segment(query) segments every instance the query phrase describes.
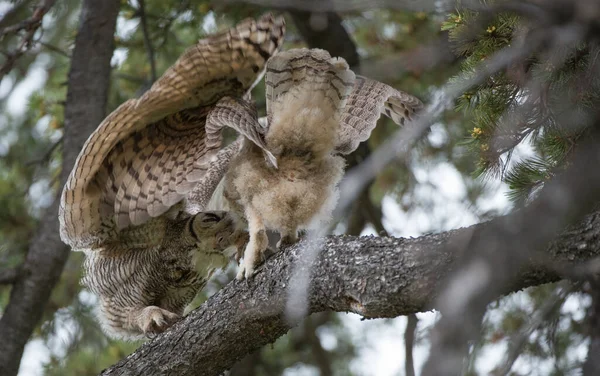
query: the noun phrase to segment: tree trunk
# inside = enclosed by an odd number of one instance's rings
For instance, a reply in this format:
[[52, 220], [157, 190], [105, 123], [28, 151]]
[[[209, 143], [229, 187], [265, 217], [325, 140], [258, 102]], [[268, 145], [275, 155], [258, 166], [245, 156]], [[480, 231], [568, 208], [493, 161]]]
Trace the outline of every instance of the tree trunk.
[[[63, 162], [61, 180], [64, 183], [85, 140], [105, 116], [105, 108], [107, 100], [110, 70], [110, 62], [114, 48], [114, 34], [120, 2], [116, 0], [104, 1], [84, 0], [81, 7], [80, 25], [74, 48], [68, 83], [68, 92], [65, 107], [65, 122], [63, 143]], [[24, 347], [41, 317], [52, 290], [58, 280], [69, 254], [68, 248], [60, 240], [58, 228], [58, 208], [59, 202], [57, 198], [44, 215], [35, 236], [30, 243], [28, 253], [20, 274], [13, 285], [9, 302], [0, 320], [0, 375], [7, 376], [17, 374]]]

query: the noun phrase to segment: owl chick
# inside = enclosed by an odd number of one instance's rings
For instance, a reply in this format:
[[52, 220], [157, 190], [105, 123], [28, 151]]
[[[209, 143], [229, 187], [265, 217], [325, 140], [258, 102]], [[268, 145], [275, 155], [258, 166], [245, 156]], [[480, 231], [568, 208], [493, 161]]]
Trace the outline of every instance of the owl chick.
[[264, 72], [267, 59], [280, 48], [285, 28], [283, 18], [267, 14], [256, 20], [249, 19], [226, 31], [201, 40], [186, 51], [141, 98], [128, 100], [107, 116], [86, 142], [63, 189], [59, 214], [61, 239], [76, 251], [82, 251], [86, 254], [84, 283], [99, 299], [99, 318], [106, 333], [116, 338], [133, 339], [162, 332], [176, 320], [216, 269], [226, 266], [232, 253], [246, 244], [249, 235], [237, 229], [231, 214], [220, 211], [206, 211], [209, 200], [227, 170], [231, 159], [240, 149], [240, 140], [224, 147], [220, 131], [227, 125], [254, 142], [263, 146], [263, 127], [258, 123], [255, 109], [245, 98]]
[[[250, 277], [258, 260], [267, 247], [266, 229], [277, 231], [281, 236], [278, 246], [296, 242], [299, 230], [323, 224], [329, 219], [338, 197], [337, 186], [344, 173], [344, 160], [339, 154], [354, 151], [359, 143], [367, 139], [382, 112], [401, 125], [423, 105], [418, 99], [378, 82], [355, 76], [343, 59], [331, 57], [326, 51], [317, 49], [297, 49], [280, 53], [268, 60], [266, 77], [267, 121], [264, 148], [245, 139], [240, 152], [233, 160], [225, 177], [224, 195], [236, 216], [247, 222], [249, 238], [237, 276], [238, 280]], [[271, 163], [265, 151], [271, 152], [277, 163]]]

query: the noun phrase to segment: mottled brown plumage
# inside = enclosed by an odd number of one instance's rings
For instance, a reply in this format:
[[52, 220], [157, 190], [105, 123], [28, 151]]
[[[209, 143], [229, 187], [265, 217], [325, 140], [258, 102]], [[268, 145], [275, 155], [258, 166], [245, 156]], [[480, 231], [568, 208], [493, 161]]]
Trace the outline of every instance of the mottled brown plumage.
[[[233, 160], [225, 177], [224, 193], [236, 218], [241, 218], [247, 223], [250, 236], [238, 274], [239, 279], [251, 277], [255, 265], [267, 247], [266, 229], [275, 230], [282, 236], [279, 244], [296, 242], [298, 230], [326, 224], [337, 201], [337, 186], [343, 174], [345, 164], [339, 154], [346, 154], [355, 150], [360, 142], [367, 140], [382, 112], [401, 126], [423, 106], [417, 98], [394, 89], [385, 84], [362, 77], [356, 77], [342, 58], [333, 58], [325, 51], [317, 49], [297, 49], [280, 53], [268, 60], [266, 77], [267, 123], [264, 127], [264, 147], [245, 138], [241, 151]], [[265, 148], [274, 155], [276, 164], [265, 161]]]
[[[75, 249], [86, 253], [86, 276], [83, 282], [100, 298], [100, 317], [106, 331], [115, 337], [132, 338], [162, 331], [176, 319], [215, 269], [226, 265], [228, 258], [224, 250], [231, 245], [238, 246], [244, 243], [246, 235], [235, 231], [231, 217], [223, 212], [197, 213], [204, 209], [240, 145], [239, 141], [223, 149], [220, 131], [225, 126], [231, 127], [259, 146], [264, 146], [264, 131], [257, 127], [256, 111], [244, 99], [263, 73], [267, 59], [278, 50], [283, 40], [284, 20], [266, 15], [257, 20], [246, 20], [230, 30], [201, 40], [185, 52], [142, 97], [125, 102], [105, 119], [86, 142], [64, 187], [59, 214], [61, 239]], [[230, 111], [233, 103], [237, 111]]]

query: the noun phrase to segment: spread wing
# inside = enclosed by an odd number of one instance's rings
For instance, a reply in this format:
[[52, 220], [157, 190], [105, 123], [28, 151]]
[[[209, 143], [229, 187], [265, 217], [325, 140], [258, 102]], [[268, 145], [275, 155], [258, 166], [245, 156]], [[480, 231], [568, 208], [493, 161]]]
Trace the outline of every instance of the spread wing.
[[262, 75], [267, 59], [277, 51], [282, 42], [285, 28], [283, 19], [266, 15], [257, 20], [246, 20], [229, 30], [202, 40], [187, 50], [142, 97], [125, 102], [105, 119], [86, 142], [64, 187], [59, 215], [62, 240], [76, 248], [88, 248], [111, 237], [127, 226], [141, 224], [162, 214], [179, 201], [197, 184], [202, 181], [221, 146], [220, 138], [207, 139], [206, 119], [212, 106], [224, 96], [241, 97], [250, 90]]
[[335, 149], [342, 154], [348, 154], [355, 150], [360, 143], [368, 139], [382, 113], [393, 120], [397, 125], [404, 125], [408, 120], [412, 120], [415, 115], [423, 106], [419, 99], [411, 95], [393, 88], [383, 83], [363, 77], [357, 76], [354, 86], [346, 102], [345, 108], [341, 117], [341, 127], [339, 135], [339, 140]]
[[278, 54], [270, 59], [267, 64], [265, 81], [266, 93], [267, 124], [272, 124], [273, 114], [281, 111], [285, 100], [289, 100], [289, 96], [299, 99], [311, 93], [319, 92], [323, 93], [326, 100], [323, 106], [330, 105], [333, 114], [338, 114], [346, 103], [350, 91], [354, 84], [355, 75], [349, 68], [344, 59], [338, 58], [332, 58], [328, 52], [320, 49], [293, 49]]

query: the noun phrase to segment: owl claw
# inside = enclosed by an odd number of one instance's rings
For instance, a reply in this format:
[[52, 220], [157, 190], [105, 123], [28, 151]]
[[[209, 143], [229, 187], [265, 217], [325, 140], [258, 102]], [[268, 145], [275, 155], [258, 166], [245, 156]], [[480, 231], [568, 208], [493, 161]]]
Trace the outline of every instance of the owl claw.
[[147, 337], [151, 338], [163, 332], [181, 318], [181, 316], [156, 306], [148, 306], [142, 310], [137, 319], [139, 327]]
[[253, 276], [254, 272], [254, 266], [249, 262], [247, 262], [247, 258], [244, 258], [238, 269], [238, 273], [237, 274], [236, 279], [240, 281], [244, 279], [248, 280], [249, 278]]

